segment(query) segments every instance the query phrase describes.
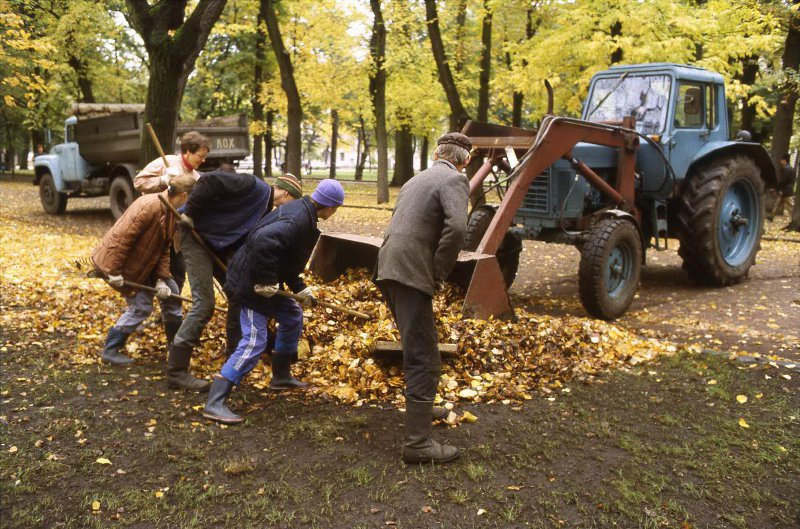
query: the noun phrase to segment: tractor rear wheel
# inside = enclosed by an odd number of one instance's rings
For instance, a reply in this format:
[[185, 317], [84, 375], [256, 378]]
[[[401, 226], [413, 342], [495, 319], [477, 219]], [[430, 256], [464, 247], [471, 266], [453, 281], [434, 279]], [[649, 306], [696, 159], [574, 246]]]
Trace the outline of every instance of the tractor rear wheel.
[[[522, 240], [520, 236], [511, 232], [507, 232], [497, 252], [497, 258], [506, 284], [506, 288], [510, 288], [514, 281], [519, 267], [519, 260], [522, 249]], [[468, 221], [464, 250], [475, 251], [480, 243], [490, 224], [495, 214], [494, 206], [483, 205], [473, 209]]]
[[57, 191], [53, 177], [48, 171], [42, 175], [39, 185], [40, 200], [46, 213], [59, 215], [64, 213], [66, 209], [68, 199], [67, 194], [63, 193]]
[[121, 217], [125, 211], [136, 198], [135, 192], [129, 179], [125, 176], [117, 176], [112, 182], [109, 190], [110, 208], [114, 219]]
[[615, 218], [600, 220], [590, 231], [588, 240], [581, 246], [581, 258], [579, 268], [579, 290], [582, 303], [589, 314], [599, 319], [612, 320], [622, 315], [629, 307], [637, 290], [640, 278], [643, 252], [641, 238], [635, 225], [628, 220]]
[[722, 286], [738, 282], [746, 276], [750, 268], [754, 265], [764, 228], [765, 211], [763, 182], [760, 177], [760, 170], [752, 159], [746, 156], [732, 156], [715, 160], [697, 170], [684, 185], [678, 218], [680, 243], [679, 254], [683, 261], [683, 267], [694, 282], [714, 286]]

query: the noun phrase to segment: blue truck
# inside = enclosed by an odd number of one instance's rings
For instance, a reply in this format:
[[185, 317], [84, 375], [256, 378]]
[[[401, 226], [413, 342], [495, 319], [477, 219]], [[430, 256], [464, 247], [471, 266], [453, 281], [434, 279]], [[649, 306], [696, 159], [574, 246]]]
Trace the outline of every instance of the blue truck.
[[[73, 106], [72, 113], [65, 121], [64, 142], [53, 146], [48, 154], [37, 156], [34, 161], [35, 184], [39, 186], [40, 199], [43, 209], [50, 214], [64, 214], [69, 198], [109, 196], [112, 215], [117, 219], [138, 195], [133, 186], [133, 179], [146, 161], [140, 161], [140, 141], [142, 133], [144, 105], [130, 104], [78, 104]], [[178, 122], [177, 135], [195, 129], [210, 138], [212, 147], [204, 165], [200, 170], [209, 170], [224, 162], [233, 162], [250, 154], [247, 116], [239, 115], [188, 122]], [[173, 150], [180, 152], [176, 143]]]

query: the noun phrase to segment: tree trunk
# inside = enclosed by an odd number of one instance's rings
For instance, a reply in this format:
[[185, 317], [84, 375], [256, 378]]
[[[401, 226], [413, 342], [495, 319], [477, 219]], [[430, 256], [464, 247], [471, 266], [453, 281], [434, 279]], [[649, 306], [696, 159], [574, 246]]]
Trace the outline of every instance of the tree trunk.
[[463, 38], [466, 20], [467, 8], [467, 0], [458, 0], [456, 19], [456, 32], [454, 56], [454, 68], [457, 73], [462, 71], [464, 63], [464, 49]]
[[[264, 106], [259, 97], [263, 80], [263, 67], [265, 56], [266, 35], [261, 29], [264, 20], [263, 9], [263, 5], [261, 5], [257, 17], [257, 26], [255, 46], [254, 85], [252, 104], [253, 112], [253, 120], [260, 127], [264, 120]], [[263, 178], [264, 173], [263, 166], [265, 134], [255, 134], [253, 137], [253, 164], [255, 177]]]
[[[796, 181], [795, 185], [794, 202], [790, 224], [785, 228], [788, 230], [800, 232], [800, 181]], [[800, 152], [795, 152], [795, 162], [794, 167], [796, 175], [800, 174]]]
[[367, 133], [364, 121], [362, 117], [359, 117], [359, 128], [357, 131], [358, 139], [357, 156], [357, 160], [354, 177], [355, 181], [361, 181], [363, 178], [363, 173], [369, 147]]
[[610, 58], [611, 64], [616, 64], [622, 62], [623, 58], [623, 51], [621, 47], [618, 43], [619, 42], [618, 38], [622, 36], [622, 21], [618, 20], [611, 25], [610, 32], [611, 37], [616, 39], [616, 42], [614, 44], [615, 47], [612, 52]]
[[81, 94], [80, 102], [87, 103], [95, 103], [96, 101], [94, 96], [91, 82], [87, 76], [87, 67], [84, 61], [75, 56], [70, 55], [68, 59], [68, 64], [76, 73], [78, 84]]
[[[184, 20], [188, 0], [177, 0], [173, 2], [159, 2], [151, 6], [147, 0], [126, 0], [128, 22], [142, 37], [148, 54], [150, 75], [146, 99], [145, 122], [151, 123], [162, 146], [167, 153], [174, 151], [177, 118], [187, 80], [194, 67], [196, 59], [203, 48], [213, 26], [219, 18], [227, 0], [200, 0], [189, 16]], [[142, 165], [159, 156], [157, 150], [143, 128], [141, 140]]]
[[374, 19], [373, 28], [370, 44], [370, 50], [374, 68], [370, 77], [370, 92], [376, 123], [376, 137], [378, 164], [377, 189], [377, 203], [381, 204], [389, 202], [388, 175], [388, 147], [385, 110], [386, 106], [386, 71], [384, 66], [386, 49], [386, 30], [381, 10], [381, 0], [369, 0]]
[[469, 117], [461, 101], [445, 52], [438, 21], [436, 0], [425, 0], [426, 10], [426, 19], [428, 26], [428, 32], [440, 82], [446, 95], [451, 112], [449, 127], [449, 131], [458, 131]]
[[338, 151], [338, 136], [339, 120], [338, 111], [335, 109], [331, 109], [331, 160], [329, 174], [329, 178], [336, 178], [336, 167]]
[[274, 111], [269, 109], [266, 114], [266, 127], [264, 137], [264, 178], [270, 178], [273, 176], [272, 165], [273, 165], [272, 156], [274, 146], [273, 139], [273, 131]]
[[[752, 140], [760, 143], [762, 140], [762, 135], [755, 128], [756, 111], [755, 106], [748, 102], [751, 90], [741, 100], [742, 105], [740, 129], [752, 132]], [[754, 85], [758, 71], [757, 57], [751, 55], [743, 59], [742, 73], [739, 77], [741, 83], [752, 87]]]
[[261, 0], [264, 7], [266, 23], [270, 39], [279, 69], [281, 78], [281, 85], [287, 97], [287, 121], [288, 127], [285, 165], [286, 163], [286, 171], [302, 179], [302, 140], [301, 129], [303, 113], [298, 89], [295, 81], [293, 67], [290, 55], [286, 50], [281, 36], [274, 0]]
[[482, 28], [481, 36], [482, 46], [479, 79], [479, 87], [477, 115], [477, 120], [481, 122], [488, 122], [489, 97], [489, 86], [491, 75], [491, 64], [492, 18], [492, 12], [489, 5], [489, 0], [484, 0]]
[[423, 136], [420, 144], [420, 148], [419, 161], [420, 171], [424, 170], [428, 168], [428, 158], [429, 144], [429, 140], [428, 136]]
[[[773, 120], [773, 129], [771, 155], [776, 168], [780, 167], [779, 161], [781, 156], [789, 152], [789, 148], [793, 125], [794, 113], [800, 87], [797, 80], [800, 73], [800, 10], [795, 10], [790, 15], [787, 34], [782, 59], [784, 80], [780, 89], [780, 97]], [[800, 5], [800, 0], [795, 0], [791, 3], [795, 6]]]
[[391, 185], [399, 187], [406, 183], [414, 175], [413, 164], [413, 136], [409, 125], [403, 125], [398, 127], [395, 133], [395, 161], [393, 175]]

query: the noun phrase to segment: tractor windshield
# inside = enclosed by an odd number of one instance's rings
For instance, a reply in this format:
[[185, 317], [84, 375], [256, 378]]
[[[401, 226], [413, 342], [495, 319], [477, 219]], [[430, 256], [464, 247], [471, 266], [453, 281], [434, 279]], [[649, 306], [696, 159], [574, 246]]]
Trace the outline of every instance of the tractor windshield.
[[643, 134], [658, 134], [663, 132], [667, 120], [668, 104], [671, 85], [671, 77], [664, 75], [646, 75], [636, 76], [628, 75], [623, 77], [605, 78], [597, 79], [594, 84], [591, 99], [588, 103], [589, 114], [586, 119], [595, 122], [609, 121], [614, 122], [621, 121], [623, 117], [631, 115], [636, 118], [636, 129]]

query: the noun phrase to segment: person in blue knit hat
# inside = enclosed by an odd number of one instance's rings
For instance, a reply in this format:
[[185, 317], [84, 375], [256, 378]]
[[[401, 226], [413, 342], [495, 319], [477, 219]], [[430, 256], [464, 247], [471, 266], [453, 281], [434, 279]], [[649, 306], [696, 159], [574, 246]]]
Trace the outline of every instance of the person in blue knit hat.
[[[296, 353], [303, 326], [303, 307], [312, 307], [317, 303], [310, 289], [300, 276], [320, 235], [317, 225], [318, 219], [329, 219], [344, 202], [345, 192], [338, 180], [326, 179], [320, 182], [312, 195], [282, 205], [263, 218], [250, 233], [245, 243], [235, 254], [228, 266], [225, 289], [228, 298], [242, 305], [240, 318], [242, 337], [236, 349], [223, 366], [219, 374], [215, 375], [203, 413], [203, 417], [227, 424], [238, 423], [244, 419], [227, 408], [226, 402], [231, 390], [256, 366], [267, 341], [267, 321], [271, 318], [278, 322], [272, 365], [272, 380], [269, 387], [276, 389], [304, 388], [306, 384], [293, 377], [290, 370], [291, 359]], [[303, 297], [302, 305], [293, 299], [278, 295], [283, 286]]]

